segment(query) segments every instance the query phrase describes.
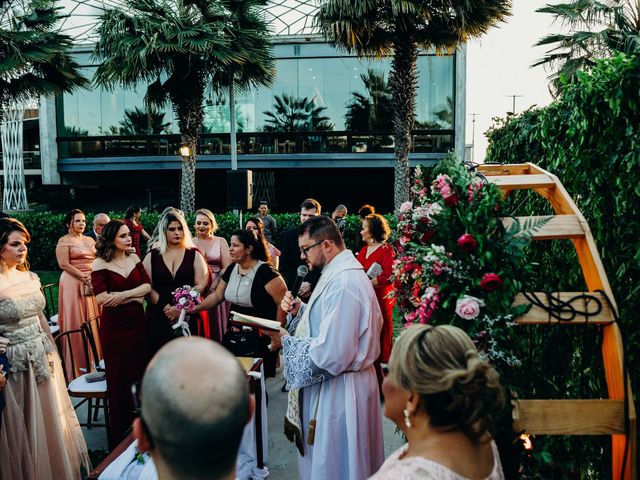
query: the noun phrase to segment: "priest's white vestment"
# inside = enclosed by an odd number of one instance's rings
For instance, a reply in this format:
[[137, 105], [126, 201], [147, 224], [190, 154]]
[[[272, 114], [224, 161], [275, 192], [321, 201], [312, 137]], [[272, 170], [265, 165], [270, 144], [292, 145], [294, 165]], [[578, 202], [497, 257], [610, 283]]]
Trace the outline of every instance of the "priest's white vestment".
[[[288, 327], [292, 336], [282, 336], [282, 342], [285, 362], [284, 375], [290, 389], [299, 389], [299, 417], [302, 430], [302, 441], [303, 455], [298, 454], [300, 480], [358, 480], [367, 478], [378, 470], [384, 460], [381, 408], [378, 385], [373, 363], [379, 356], [382, 315], [370, 280], [351, 252], [345, 249], [333, 258], [324, 268], [319, 281], [307, 305], [302, 305], [295, 318], [291, 318]], [[316, 421], [314, 445], [308, 444], [309, 423], [314, 417]], [[306, 320], [308, 336], [293, 336], [293, 330]]]

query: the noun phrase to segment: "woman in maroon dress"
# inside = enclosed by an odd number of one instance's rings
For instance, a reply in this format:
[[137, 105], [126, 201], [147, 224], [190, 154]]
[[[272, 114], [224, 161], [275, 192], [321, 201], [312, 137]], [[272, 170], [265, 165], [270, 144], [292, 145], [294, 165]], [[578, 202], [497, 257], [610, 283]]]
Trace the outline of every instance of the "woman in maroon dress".
[[[210, 280], [208, 267], [205, 259], [194, 244], [182, 212], [176, 209], [167, 209], [158, 223], [158, 238], [144, 260], [144, 266], [151, 280], [152, 289], [149, 295], [146, 318], [147, 324], [147, 338], [150, 355], [154, 355], [161, 347], [175, 337], [172, 325], [178, 320], [180, 312], [173, 304], [172, 292], [185, 285], [197, 288], [199, 292], [205, 293]], [[190, 315], [189, 324], [192, 335], [204, 335], [203, 325], [206, 320], [206, 312]]]
[[146, 241], [150, 240], [150, 235], [145, 231], [141, 222], [140, 223], [141, 207], [137, 205], [131, 205], [126, 209], [124, 221], [131, 233], [132, 245], [137, 256], [141, 257], [142, 253], [140, 241], [140, 236]]
[[138, 256], [129, 253], [131, 245], [131, 235], [129, 229], [122, 220], [113, 220], [106, 225], [96, 246], [97, 257], [92, 266], [92, 283], [97, 302], [103, 306], [99, 330], [107, 377], [110, 418], [110, 440], [113, 446], [119, 443], [130, 426], [134, 416], [133, 405], [131, 397], [131, 385], [142, 378], [148, 358], [144, 346], [144, 316], [143, 299], [151, 290], [150, 280]]
[[[393, 248], [386, 243], [390, 233], [390, 228], [386, 219], [378, 214], [369, 214], [363, 221], [361, 233], [362, 239], [365, 244], [358, 254], [357, 259], [363, 266], [370, 278], [383, 315], [383, 326], [381, 332], [381, 350], [378, 362], [387, 363], [390, 357], [393, 341], [393, 309], [396, 299], [387, 297], [393, 290], [393, 284], [389, 282], [395, 254]], [[381, 373], [376, 365], [377, 373]], [[378, 381], [382, 379], [381, 374]], [[374, 266], [376, 263], [379, 267]]]

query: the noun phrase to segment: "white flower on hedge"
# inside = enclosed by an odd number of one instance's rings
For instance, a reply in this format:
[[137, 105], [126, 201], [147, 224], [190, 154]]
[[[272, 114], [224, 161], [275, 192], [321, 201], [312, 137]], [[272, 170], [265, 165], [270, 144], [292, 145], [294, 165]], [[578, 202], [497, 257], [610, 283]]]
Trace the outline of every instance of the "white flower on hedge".
[[429, 287], [425, 289], [425, 292], [423, 296], [424, 299], [432, 299], [435, 294], [437, 293], [437, 289], [433, 287]]
[[471, 320], [476, 318], [480, 314], [480, 309], [484, 304], [483, 300], [472, 296], [464, 295], [456, 301], [456, 306], [455, 313], [462, 318], [466, 320]]

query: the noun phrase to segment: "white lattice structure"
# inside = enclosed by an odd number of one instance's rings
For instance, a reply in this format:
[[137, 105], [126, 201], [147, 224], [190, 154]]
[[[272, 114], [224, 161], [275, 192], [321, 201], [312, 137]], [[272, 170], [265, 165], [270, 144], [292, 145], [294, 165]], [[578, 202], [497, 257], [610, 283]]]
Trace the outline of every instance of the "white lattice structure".
[[24, 170], [23, 143], [23, 120], [25, 107], [23, 103], [14, 103], [6, 105], [2, 112], [1, 135], [3, 158], [3, 171], [4, 177], [2, 209], [9, 211], [24, 210], [28, 209]]
[[[272, 34], [277, 36], [300, 35], [312, 35], [320, 33], [314, 26], [314, 17], [319, 5], [319, 0], [270, 0], [265, 10], [265, 18]], [[60, 4], [63, 8], [62, 13], [67, 16], [61, 24], [60, 30], [74, 38], [77, 43], [89, 44], [95, 42], [95, 32], [94, 28], [100, 15], [107, 9], [112, 8], [121, 4], [121, 0], [62, 0]]]

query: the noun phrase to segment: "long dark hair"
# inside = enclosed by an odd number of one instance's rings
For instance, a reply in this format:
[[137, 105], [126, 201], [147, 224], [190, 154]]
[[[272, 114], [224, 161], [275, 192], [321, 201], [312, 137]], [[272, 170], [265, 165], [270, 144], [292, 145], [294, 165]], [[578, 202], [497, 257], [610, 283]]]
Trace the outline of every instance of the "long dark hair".
[[139, 205], [133, 204], [135, 205], [130, 205], [127, 209], [125, 213], [124, 219], [126, 220], [130, 220], [132, 219], [134, 214], [141, 212], [141, 208]]
[[265, 241], [263, 236], [259, 237], [255, 235], [252, 230], [240, 229], [232, 233], [245, 248], [252, 247], [252, 250], [250, 254], [251, 258], [263, 261], [269, 263], [273, 262], [267, 249]]
[[[121, 227], [126, 225], [124, 221], [116, 219], [117, 220], [112, 220], [105, 225], [102, 234], [96, 243], [96, 247], [97, 257], [101, 258], [107, 262], [111, 262], [116, 252], [115, 239]], [[125, 251], [125, 255], [129, 255], [129, 253]]]

